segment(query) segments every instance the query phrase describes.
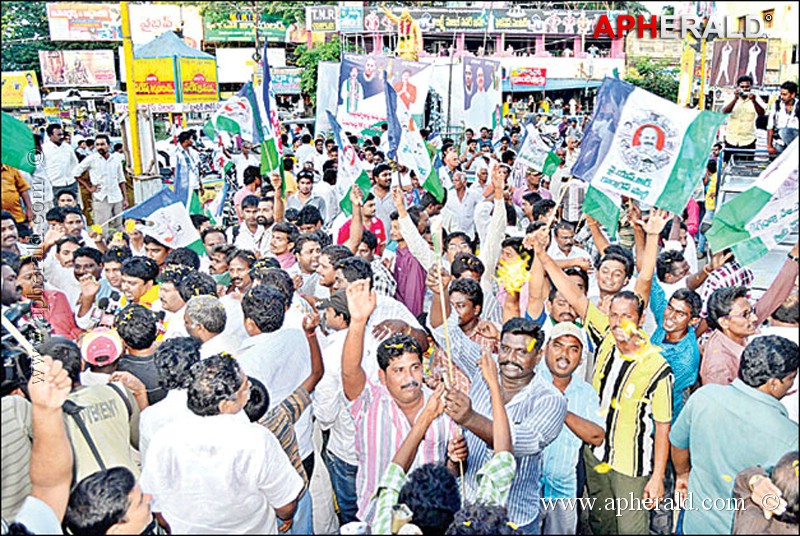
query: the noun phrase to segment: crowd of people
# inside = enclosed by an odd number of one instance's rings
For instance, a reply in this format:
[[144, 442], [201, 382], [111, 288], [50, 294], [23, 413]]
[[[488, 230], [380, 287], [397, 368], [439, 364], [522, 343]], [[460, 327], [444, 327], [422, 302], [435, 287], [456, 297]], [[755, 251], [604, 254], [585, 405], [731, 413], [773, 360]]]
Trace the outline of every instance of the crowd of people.
[[[793, 249], [763, 296], [752, 296], [753, 273], [726, 251], [710, 251], [699, 222], [713, 216], [720, 145], [715, 149], [684, 214], [670, 214], [626, 199], [616, 238], [581, 210], [587, 185], [571, 177], [585, 126], [572, 121], [559, 128], [555, 150], [561, 164], [550, 176], [516, 163], [524, 132], [512, 127], [498, 143], [487, 126], [466, 130], [464, 140], [445, 139], [435, 148], [444, 195], [436, 197], [410, 169], [387, 160], [388, 134], [366, 139], [350, 136], [372, 182], [368, 191], [355, 184], [344, 199], [337, 199], [338, 147], [332, 138], [284, 134], [283, 172], [263, 176], [249, 145], [232, 155], [238, 191], [230, 195], [238, 222], [223, 228], [199, 213], [191, 218], [203, 241], [203, 252], [158, 242], [144, 221], [125, 218], [127, 199], [121, 162], [109, 155], [107, 136], [97, 135], [94, 150], [80, 164], [58, 126], [50, 125], [35, 177], [53, 188], [44, 214], [34, 214], [28, 183], [16, 170], [3, 168], [2, 301], [10, 335], [3, 337], [5, 371], [2, 395], [2, 515], [14, 533], [313, 533], [331, 529], [318, 516], [333, 510], [343, 533], [508, 534], [779, 533], [795, 532], [798, 525], [798, 245]], [[797, 87], [786, 85], [774, 118], [776, 139], [788, 137]], [[87, 225], [79, 190], [93, 193], [93, 222], [111, 222], [107, 229]], [[732, 107], [740, 140], [745, 116], [744, 100]], [[6, 181], [20, 194], [7, 204]]]

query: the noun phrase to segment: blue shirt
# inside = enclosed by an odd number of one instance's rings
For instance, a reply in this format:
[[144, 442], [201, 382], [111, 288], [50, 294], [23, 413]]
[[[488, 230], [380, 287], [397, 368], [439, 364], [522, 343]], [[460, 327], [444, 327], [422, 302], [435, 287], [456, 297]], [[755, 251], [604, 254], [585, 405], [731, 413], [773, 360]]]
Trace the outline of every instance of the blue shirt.
[[653, 280], [650, 301], [650, 308], [654, 315], [657, 327], [651, 338], [652, 343], [661, 348], [661, 355], [668, 363], [672, 369], [674, 378], [673, 389], [673, 410], [672, 424], [676, 421], [683, 407], [683, 393], [694, 385], [698, 378], [701, 358], [694, 327], [689, 327], [686, 336], [676, 343], [666, 341], [667, 332], [663, 329], [664, 313], [669, 302], [669, 298], [657, 280]]
[[[561, 431], [567, 411], [566, 399], [557, 388], [537, 374], [528, 385], [518, 392], [506, 405], [511, 431], [514, 454], [517, 462], [517, 473], [512, 485], [507, 506], [510, 521], [519, 526], [529, 525], [538, 518], [540, 503], [540, 487], [543, 449], [555, 439]], [[481, 347], [467, 337], [458, 325], [458, 317], [454, 310], [448, 320], [453, 360], [471, 380], [470, 397], [475, 412], [491, 420], [492, 416], [490, 392], [478, 366], [478, 360], [481, 355]], [[469, 430], [465, 430], [469, 453], [465, 479], [466, 495], [463, 502], [474, 502], [477, 496], [479, 471], [493, 456], [492, 450], [479, 438]], [[444, 325], [434, 330], [434, 338], [444, 346]]]
[[708, 384], [692, 394], [670, 433], [670, 442], [674, 447], [690, 450], [691, 464], [688, 491], [692, 501], [685, 510], [684, 534], [728, 534], [732, 532], [735, 510], [704, 507], [703, 500], [712, 505], [715, 499], [727, 500], [732, 497], [735, 477], [743, 469], [757, 465], [769, 470], [786, 452], [798, 450], [798, 425], [789, 419], [785, 407], [775, 398], [747, 385], [738, 378], [729, 385]]
[[[570, 429], [565, 424], [557, 438], [544, 449], [543, 454], [542, 477], [542, 497], [552, 499], [577, 497], [577, 483], [576, 470], [583, 441]], [[567, 410], [577, 416], [604, 427], [604, 420], [600, 414], [600, 406], [598, 394], [590, 384], [573, 374], [572, 378], [564, 393], [567, 400]], [[552, 383], [552, 375], [543, 358], [537, 367], [537, 374], [545, 381]]]

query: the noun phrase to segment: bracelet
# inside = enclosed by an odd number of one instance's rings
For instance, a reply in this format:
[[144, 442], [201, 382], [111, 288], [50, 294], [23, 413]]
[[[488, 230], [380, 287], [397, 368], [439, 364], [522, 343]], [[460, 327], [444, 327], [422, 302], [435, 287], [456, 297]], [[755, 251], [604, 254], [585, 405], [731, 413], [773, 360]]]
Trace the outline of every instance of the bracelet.
[[788, 258], [796, 263], [800, 262], [800, 257], [794, 256], [793, 256], [790, 251], [787, 255]]

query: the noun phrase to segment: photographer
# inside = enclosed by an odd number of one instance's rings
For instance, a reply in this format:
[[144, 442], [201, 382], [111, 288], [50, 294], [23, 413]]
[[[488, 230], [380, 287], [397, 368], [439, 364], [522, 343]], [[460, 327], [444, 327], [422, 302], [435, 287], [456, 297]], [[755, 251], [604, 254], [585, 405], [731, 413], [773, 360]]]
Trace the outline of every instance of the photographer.
[[[725, 147], [724, 162], [728, 162], [734, 153], [739, 161], [752, 160], [754, 155], [750, 152], [756, 149], [756, 118], [765, 115], [765, 105], [757, 95], [751, 92], [753, 81], [750, 76], [744, 75], [737, 79], [737, 87], [734, 92], [734, 99], [723, 108], [722, 112], [731, 114], [727, 122], [725, 132]], [[741, 150], [745, 150], [745, 154], [738, 153]], [[734, 149], [733, 153], [727, 150]]]

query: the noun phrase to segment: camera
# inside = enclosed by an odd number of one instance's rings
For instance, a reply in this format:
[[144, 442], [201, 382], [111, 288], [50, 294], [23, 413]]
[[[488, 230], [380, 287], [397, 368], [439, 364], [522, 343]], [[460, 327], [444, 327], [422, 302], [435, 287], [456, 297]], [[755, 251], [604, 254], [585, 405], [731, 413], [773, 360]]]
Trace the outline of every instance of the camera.
[[[0, 395], [5, 396], [19, 388], [27, 395], [27, 386], [31, 373], [31, 359], [26, 350], [20, 346], [12, 334], [3, 327], [2, 332], [2, 350], [0, 354], [3, 366], [2, 379], [0, 386]], [[34, 346], [41, 344], [51, 331], [47, 323], [33, 318], [28, 319], [31, 311], [31, 302], [24, 302], [12, 305], [4, 310], [3, 314], [11, 323], [15, 325], [26, 339]]]

